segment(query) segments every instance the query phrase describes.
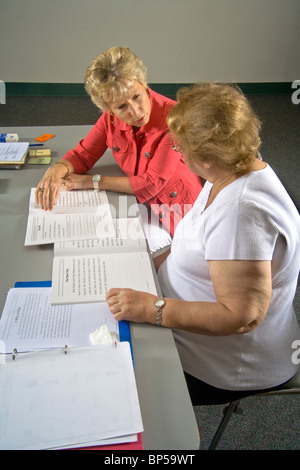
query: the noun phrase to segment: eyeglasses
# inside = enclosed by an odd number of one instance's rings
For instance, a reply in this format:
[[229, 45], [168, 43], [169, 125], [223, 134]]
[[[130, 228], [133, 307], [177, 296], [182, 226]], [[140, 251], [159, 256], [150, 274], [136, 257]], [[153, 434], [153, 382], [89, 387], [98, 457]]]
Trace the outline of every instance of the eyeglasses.
[[172, 149], [176, 152], [178, 152], [183, 153], [183, 149], [180, 147], [175, 145], [174, 141], [172, 141]]

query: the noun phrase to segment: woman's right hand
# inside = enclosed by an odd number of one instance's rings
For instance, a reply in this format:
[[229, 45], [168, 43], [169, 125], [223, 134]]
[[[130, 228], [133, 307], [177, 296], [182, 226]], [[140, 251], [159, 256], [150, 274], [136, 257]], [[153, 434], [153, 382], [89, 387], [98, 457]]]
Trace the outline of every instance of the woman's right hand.
[[54, 164], [52, 167], [48, 168], [46, 172], [41, 180], [38, 185], [35, 192], [35, 198], [36, 204], [41, 206], [41, 209], [46, 210], [52, 210], [58, 198], [60, 191], [62, 182], [65, 175], [69, 173], [67, 169], [65, 164]]

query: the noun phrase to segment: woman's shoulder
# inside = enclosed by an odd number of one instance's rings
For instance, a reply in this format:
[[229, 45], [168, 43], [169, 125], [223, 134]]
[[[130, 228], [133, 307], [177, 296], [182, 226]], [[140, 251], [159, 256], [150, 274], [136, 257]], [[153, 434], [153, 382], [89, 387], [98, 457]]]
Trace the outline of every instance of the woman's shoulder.
[[177, 102], [172, 99], [155, 91], [149, 87], [148, 87], [150, 99], [150, 101], [157, 103], [158, 106], [161, 106], [166, 107], [170, 109], [170, 108], [175, 106], [176, 103]]
[[176, 102], [171, 99], [160, 94], [154, 91], [149, 88], [149, 92], [151, 107], [151, 116], [150, 121], [146, 127], [147, 130], [155, 128], [163, 132], [167, 131], [167, 126], [166, 119], [169, 112], [171, 108], [175, 106]]

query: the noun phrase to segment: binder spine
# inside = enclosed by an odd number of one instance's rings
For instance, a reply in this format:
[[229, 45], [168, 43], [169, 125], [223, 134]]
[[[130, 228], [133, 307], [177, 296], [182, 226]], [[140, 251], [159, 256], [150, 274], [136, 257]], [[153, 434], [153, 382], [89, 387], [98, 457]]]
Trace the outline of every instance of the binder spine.
[[[3, 355], [4, 356], [6, 356], [7, 354], [8, 358], [10, 354], [13, 361], [15, 361], [18, 355], [21, 354], [26, 354], [30, 351], [26, 352], [18, 353], [17, 349], [15, 347], [12, 352], [13, 353], [7, 353]], [[62, 348], [63, 353], [66, 355], [70, 353], [70, 349], [67, 344], [66, 346], [65, 344], [64, 348]], [[115, 339], [112, 343], [112, 345], [113, 349], [117, 349], [119, 344], [117, 340]], [[52, 348], [49, 349], [48, 348], [43, 351], [50, 351]], [[60, 349], [58, 348], [53, 348], [54, 349]], [[2, 357], [2, 355], [0, 356]]]

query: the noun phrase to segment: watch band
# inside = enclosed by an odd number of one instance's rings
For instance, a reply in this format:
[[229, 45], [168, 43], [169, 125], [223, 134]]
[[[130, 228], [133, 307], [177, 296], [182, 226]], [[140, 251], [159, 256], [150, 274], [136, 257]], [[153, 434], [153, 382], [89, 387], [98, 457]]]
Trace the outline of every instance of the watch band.
[[162, 310], [160, 307], [157, 311], [156, 316], [156, 324], [157, 326], [161, 326], [162, 320]]
[[94, 191], [99, 191], [99, 183], [101, 179], [101, 176], [97, 174], [95, 176], [94, 174], [92, 178], [94, 189]]
[[157, 306], [156, 319], [156, 324], [157, 326], [161, 326], [162, 320], [162, 309], [165, 304], [165, 301], [163, 297], [159, 297], [157, 301], [155, 303], [156, 308]]

